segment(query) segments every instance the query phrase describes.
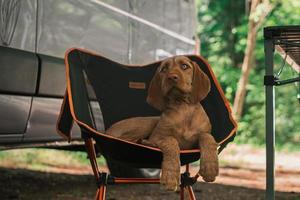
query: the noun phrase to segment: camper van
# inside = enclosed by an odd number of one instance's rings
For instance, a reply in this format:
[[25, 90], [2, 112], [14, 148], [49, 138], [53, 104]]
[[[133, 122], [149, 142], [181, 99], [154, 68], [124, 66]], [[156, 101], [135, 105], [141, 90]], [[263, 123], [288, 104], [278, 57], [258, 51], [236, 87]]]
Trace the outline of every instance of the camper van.
[[[74, 47], [81, 47], [95, 52], [118, 62], [126, 64], [141, 64], [155, 61], [173, 55], [196, 53], [196, 13], [194, 0], [156, 0], [152, 1], [142, 0], [89, 0], [85, 1], [75, 0], [5, 0], [0, 2], [0, 145], [0, 149], [34, 146], [50, 146], [57, 147], [61, 144], [70, 146], [75, 144], [62, 143], [63, 139], [56, 131], [56, 123], [66, 86], [64, 55], [67, 49]], [[101, 109], [98, 104], [94, 101], [95, 97], [92, 90], [89, 95], [95, 127], [100, 130], [104, 130], [102, 120]], [[78, 127], [73, 127], [73, 139], [80, 141], [81, 134]]]

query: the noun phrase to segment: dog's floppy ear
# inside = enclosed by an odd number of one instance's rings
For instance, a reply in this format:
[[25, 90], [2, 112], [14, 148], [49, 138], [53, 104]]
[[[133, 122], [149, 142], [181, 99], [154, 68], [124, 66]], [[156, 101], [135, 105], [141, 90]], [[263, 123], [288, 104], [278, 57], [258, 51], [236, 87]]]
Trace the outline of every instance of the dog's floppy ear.
[[165, 103], [162, 91], [161, 80], [161, 79], [159, 76], [159, 71], [157, 70], [149, 85], [148, 89], [148, 93], [147, 100], [148, 104], [149, 104], [155, 108], [161, 111], [165, 108]]
[[197, 103], [204, 99], [208, 94], [210, 90], [211, 87], [210, 80], [206, 74], [202, 71], [196, 62], [192, 61], [193, 67], [194, 67], [193, 74], [192, 91], [191, 95], [191, 99], [193, 103]]

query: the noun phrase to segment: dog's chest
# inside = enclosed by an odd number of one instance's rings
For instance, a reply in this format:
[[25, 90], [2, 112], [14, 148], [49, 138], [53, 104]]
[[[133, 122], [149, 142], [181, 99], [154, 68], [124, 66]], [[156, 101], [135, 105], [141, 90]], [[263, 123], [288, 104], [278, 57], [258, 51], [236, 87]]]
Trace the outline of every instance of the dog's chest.
[[193, 120], [187, 120], [187, 118], [185, 123], [185, 121], [179, 124], [178, 123], [177, 134], [175, 135], [178, 135], [181, 141], [185, 141], [186, 142], [191, 143], [196, 140], [197, 140], [198, 136], [198, 129], [192, 121]]
[[180, 110], [177, 114], [177, 120], [173, 121], [174, 133], [179, 143], [181, 149], [183, 149], [190, 148], [194, 146], [198, 143], [199, 133], [199, 121], [197, 121], [197, 117], [195, 117], [197, 111], [195, 109], [191, 108], [187, 108]]

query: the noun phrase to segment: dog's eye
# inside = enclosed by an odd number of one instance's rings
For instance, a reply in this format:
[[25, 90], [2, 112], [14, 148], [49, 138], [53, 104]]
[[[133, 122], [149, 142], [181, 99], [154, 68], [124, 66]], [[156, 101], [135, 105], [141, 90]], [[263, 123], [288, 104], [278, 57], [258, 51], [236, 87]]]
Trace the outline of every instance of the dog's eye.
[[161, 72], [165, 72], [169, 69], [168, 68], [167, 66], [163, 66], [160, 71]]
[[181, 67], [181, 69], [185, 70], [189, 68], [190, 67], [186, 64], [182, 64]]

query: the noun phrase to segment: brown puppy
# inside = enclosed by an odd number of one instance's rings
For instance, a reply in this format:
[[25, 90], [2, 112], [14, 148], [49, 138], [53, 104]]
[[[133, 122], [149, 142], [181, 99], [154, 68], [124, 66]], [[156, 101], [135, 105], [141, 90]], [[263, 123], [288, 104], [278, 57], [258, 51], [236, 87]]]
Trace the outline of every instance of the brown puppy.
[[211, 125], [208, 117], [203, 108], [199, 102], [206, 97], [210, 89], [210, 81], [206, 74], [201, 70], [197, 64], [186, 57], [182, 56], [175, 56], [164, 60], [158, 68], [149, 86], [148, 93], [147, 102], [154, 107], [162, 111], [161, 117], [141, 117], [124, 120], [117, 123], [107, 130], [107, 133], [123, 139], [136, 142], [142, 139], [143, 144], [160, 148], [163, 154], [161, 183], [166, 185], [167, 189], [176, 190], [180, 183], [180, 149], [187, 149], [200, 148], [201, 152], [201, 158], [199, 174], [203, 177], [204, 181], [213, 182], [218, 174], [218, 167], [217, 144], [211, 134]]

